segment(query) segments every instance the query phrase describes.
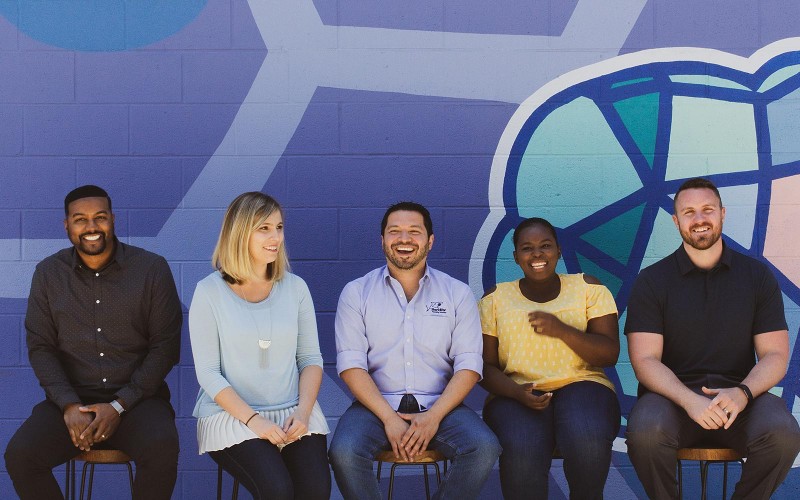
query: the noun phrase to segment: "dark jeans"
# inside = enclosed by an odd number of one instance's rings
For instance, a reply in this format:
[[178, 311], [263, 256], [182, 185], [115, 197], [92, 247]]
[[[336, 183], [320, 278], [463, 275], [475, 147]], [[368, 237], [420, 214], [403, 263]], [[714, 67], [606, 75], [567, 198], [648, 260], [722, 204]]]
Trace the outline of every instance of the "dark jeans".
[[676, 457], [678, 448], [701, 445], [736, 449], [747, 457], [740, 480], [736, 487], [732, 498], [768, 499], [785, 478], [800, 448], [800, 429], [796, 421], [780, 398], [768, 393], [763, 394], [750, 403], [734, 422], [730, 429], [706, 430], [692, 420], [684, 410], [667, 399], [655, 393], [646, 393], [639, 398], [630, 415], [627, 431], [627, 442], [629, 457], [649, 497], [657, 499], [677, 498]]
[[512, 399], [498, 397], [489, 402], [483, 413], [485, 421], [498, 437], [503, 450], [500, 460], [500, 478], [504, 499], [547, 499], [549, 471], [554, 450], [556, 446], [564, 459], [564, 470], [572, 499], [602, 499], [611, 459], [611, 448], [620, 426], [620, 406], [615, 393], [597, 382], [575, 382], [555, 391], [548, 407], [542, 410], [533, 410]]
[[252, 439], [222, 450], [209, 452], [210, 457], [237, 480], [250, 492], [255, 500], [275, 499], [327, 500], [330, 496], [331, 484], [330, 472], [327, 459], [327, 441], [325, 435], [311, 434], [296, 441], [279, 451], [278, 447], [266, 440]]
[[[176, 481], [179, 445], [173, 410], [169, 403], [161, 399], [151, 398], [143, 400], [124, 415], [119, 426], [113, 435], [95, 448], [119, 449], [131, 456], [136, 465], [136, 473], [133, 489], [133, 498], [143, 500], [170, 499]], [[5, 453], [6, 467], [20, 499], [42, 500], [64, 498], [52, 471], [53, 468], [68, 461], [81, 452], [72, 444], [60, 407], [47, 400], [35, 405], [30, 416], [11, 438]]]

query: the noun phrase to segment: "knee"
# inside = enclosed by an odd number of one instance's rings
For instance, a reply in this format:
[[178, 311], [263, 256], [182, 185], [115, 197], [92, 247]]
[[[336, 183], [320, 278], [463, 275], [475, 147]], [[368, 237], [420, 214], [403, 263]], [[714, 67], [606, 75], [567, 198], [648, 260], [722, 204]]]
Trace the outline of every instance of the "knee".
[[373, 459], [366, 447], [354, 434], [337, 430], [331, 442], [328, 454], [330, 463], [334, 468], [341, 467], [346, 468], [360, 462], [367, 460], [371, 463]]
[[37, 457], [41, 455], [41, 450], [38, 450], [36, 446], [31, 446], [30, 443], [25, 443], [22, 439], [18, 439], [15, 434], [8, 444], [4, 454], [6, 469], [11, 476], [17, 473], [35, 468], [37, 463]]
[[157, 433], [145, 442], [140, 444], [133, 457], [138, 466], [141, 464], [158, 464], [165, 467], [176, 467], [179, 453], [179, 439], [177, 433], [174, 429], [164, 429], [164, 432]]
[[471, 441], [470, 445], [467, 449], [463, 450], [461, 454], [468, 454], [480, 457], [481, 461], [486, 463], [491, 467], [496, 461], [503, 451], [503, 449], [496, 435], [487, 427], [476, 432]]

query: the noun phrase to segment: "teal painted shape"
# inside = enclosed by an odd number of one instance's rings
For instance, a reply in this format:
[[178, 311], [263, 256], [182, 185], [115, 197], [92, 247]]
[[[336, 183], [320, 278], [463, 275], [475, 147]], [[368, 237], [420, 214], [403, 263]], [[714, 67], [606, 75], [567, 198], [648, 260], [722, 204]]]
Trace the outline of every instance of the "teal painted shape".
[[745, 248], [751, 247], [756, 217], [756, 207], [758, 196], [758, 186], [754, 184], [719, 188], [720, 193], [726, 213], [723, 229], [725, 235], [740, 244]]
[[757, 92], [765, 92], [771, 89], [795, 75], [800, 73], [800, 65], [787, 66], [776, 71], [765, 80], [759, 88]]
[[780, 165], [800, 160], [800, 112], [800, 88], [783, 97], [767, 105], [767, 115], [770, 140], [772, 165]]
[[733, 81], [714, 76], [706, 75], [694, 75], [689, 74], [685, 75], [672, 75], [669, 77], [671, 81], [678, 83], [684, 83], [727, 88], [743, 90], [750, 90], [748, 87]]
[[640, 205], [618, 216], [584, 234], [581, 238], [612, 257], [623, 265], [627, 263], [631, 253], [644, 209], [645, 204]]
[[596, 263], [580, 254], [576, 254], [581, 271], [582, 272], [596, 277], [611, 291], [612, 295], [617, 296], [622, 285], [622, 280], [613, 274], [605, 270]]
[[82, 51], [121, 51], [148, 45], [174, 34], [193, 21], [206, 5], [207, 0], [54, 0], [50, 1], [2, 0], [0, 4], [0, 13], [25, 34], [41, 42], [66, 49]]
[[622, 392], [629, 396], [636, 396], [638, 388], [638, 381], [629, 359], [628, 350], [627, 337], [624, 333], [624, 327], [627, 314], [626, 310], [620, 315], [619, 322], [620, 354], [615, 368], [619, 377], [620, 382], [622, 386]]
[[654, 80], [652, 77], [646, 77], [642, 78], [639, 78], [625, 81], [617, 82], [611, 85], [612, 89], [630, 85], [641, 83]]
[[614, 107], [651, 168], [653, 164], [658, 124], [659, 102], [659, 93], [650, 93], [614, 102]]
[[[552, 208], [550, 222], [557, 227], [566, 227], [641, 188], [642, 184], [631, 162], [595, 103], [588, 98], [580, 97], [551, 112], [536, 129], [529, 141], [519, 167], [516, 189], [517, 203], [520, 215], [525, 218], [541, 214], [541, 208]], [[575, 204], [575, 199], [583, 201], [579, 204]]]
[[758, 166], [756, 131], [753, 104], [732, 102], [711, 99], [681, 96], [675, 96], [673, 100], [673, 108], [668, 161], [665, 179], [669, 180], [724, 173], [756, 170]]

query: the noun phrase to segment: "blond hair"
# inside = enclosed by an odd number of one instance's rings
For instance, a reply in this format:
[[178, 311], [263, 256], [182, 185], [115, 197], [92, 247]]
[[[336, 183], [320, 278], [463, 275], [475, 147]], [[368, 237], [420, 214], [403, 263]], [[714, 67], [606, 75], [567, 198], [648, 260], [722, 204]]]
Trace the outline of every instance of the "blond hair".
[[[256, 276], [249, 250], [249, 242], [251, 234], [262, 225], [267, 218], [277, 210], [283, 218], [283, 212], [279, 203], [273, 198], [260, 192], [246, 192], [234, 199], [226, 210], [219, 237], [212, 256], [212, 265], [221, 272], [224, 279], [231, 283], [241, 283]], [[278, 249], [277, 259], [267, 265], [266, 278], [272, 281], [279, 281], [290, 268], [284, 241]]]

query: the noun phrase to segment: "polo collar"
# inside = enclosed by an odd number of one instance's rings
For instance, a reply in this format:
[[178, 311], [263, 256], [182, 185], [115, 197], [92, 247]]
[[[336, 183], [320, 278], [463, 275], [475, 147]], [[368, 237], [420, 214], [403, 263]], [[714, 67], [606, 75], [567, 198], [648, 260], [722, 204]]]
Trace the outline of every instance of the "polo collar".
[[[684, 247], [683, 242], [681, 244], [675, 253], [679, 268], [679, 270], [682, 275], [686, 275], [693, 270], [704, 271], [698, 268], [690, 259]], [[732, 261], [732, 252], [724, 241], [724, 239], [722, 239], [723, 248], [720, 260], [712, 270], [718, 269], [723, 266], [730, 269]]]

